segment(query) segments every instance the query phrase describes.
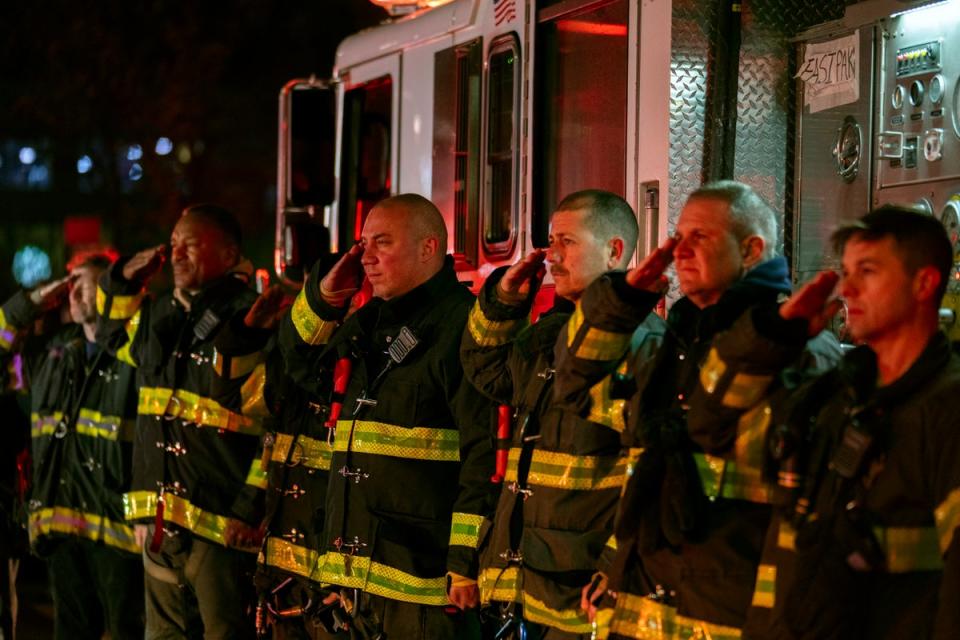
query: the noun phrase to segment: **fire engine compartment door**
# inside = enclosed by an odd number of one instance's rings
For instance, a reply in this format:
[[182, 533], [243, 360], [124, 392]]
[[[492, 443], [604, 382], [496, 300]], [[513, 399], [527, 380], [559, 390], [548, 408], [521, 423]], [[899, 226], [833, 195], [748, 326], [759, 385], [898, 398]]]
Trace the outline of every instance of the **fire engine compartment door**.
[[342, 90], [339, 95], [340, 128], [338, 134], [338, 197], [331, 227], [335, 251], [341, 251], [350, 247], [360, 236], [366, 216], [376, 203], [394, 193], [398, 178], [399, 128], [400, 54], [393, 54], [354, 66], [341, 72]]

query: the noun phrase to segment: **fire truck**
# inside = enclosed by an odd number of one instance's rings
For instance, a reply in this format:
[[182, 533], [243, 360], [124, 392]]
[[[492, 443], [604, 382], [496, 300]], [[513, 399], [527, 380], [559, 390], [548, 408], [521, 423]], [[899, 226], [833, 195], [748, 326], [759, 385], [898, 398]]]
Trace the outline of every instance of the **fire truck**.
[[[391, 11], [388, 22], [344, 39], [337, 51], [332, 78], [290, 80], [280, 93], [278, 185], [275, 268], [281, 277], [296, 283], [319, 254], [347, 249], [359, 236], [365, 217], [376, 202], [393, 193], [416, 192], [433, 200], [444, 215], [459, 277], [476, 289], [491, 270], [547, 243], [549, 213], [565, 194], [583, 188], [601, 188], [623, 195], [637, 213], [641, 231], [637, 255], [642, 256], [668, 235], [687, 195], [706, 180], [729, 178], [749, 183], [783, 216], [784, 249], [798, 282], [835, 263], [825, 244], [835, 225], [887, 202], [913, 203], [942, 220], [956, 241], [960, 232], [960, 1], [864, 0], [371, 0]], [[959, 294], [951, 290], [949, 305], [956, 309]]]

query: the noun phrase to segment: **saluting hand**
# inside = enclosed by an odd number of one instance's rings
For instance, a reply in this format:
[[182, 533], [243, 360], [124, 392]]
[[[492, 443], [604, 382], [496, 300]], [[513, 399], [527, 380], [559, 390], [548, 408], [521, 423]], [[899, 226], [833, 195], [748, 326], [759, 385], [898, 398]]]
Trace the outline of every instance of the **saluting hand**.
[[280, 321], [293, 302], [292, 298], [286, 295], [280, 286], [276, 284], [266, 289], [256, 300], [244, 318], [244, 323], [247, 327], [261, 329], [274, 329]]
[[532, 287], [538, 287], [542, 281], [546, 271], [544, 263], [547, 252], [543, 249], [534, 249], [531, 253], [507, 269], [497, 286], [497, 296], [501, 301], [509, 304], [519, 302], [526, 299]]
[[144, 284], [157, 273], [166, 261], [166, 251], [167, 247], [164, 243], [151, 248], [143, 250], [135, 254], [124, 266], [122, 272], [123, 277], [129, 281], [136, 281]]
[[65, 299], [69, 290], [70, 285], [78, 276], [74, 274], [68, 274], [67, 276], [51, 282], [30, 292], [29, 297], [32, 303], [44, 311], [58, 307]]
[[666, 270], [673, 261], [673, 252], [679, 241], [678, 238], [672, 236], [666, 239], [663, 244], [643, 259], [637, 266], [626, 273], [626, 283], [635, 288], [659, 294], [665, 293], [669, 286], [669, 282], [664, 274]]
[[833, 271], [826, 271], [820, 273], [798, 290], [785, 302], [781, 306], [779, 312], [781, 317], [786, 320], [801, 318], [808, 321], [808, 335], [813, 336], [821, 332], [832, 318], [842, 306], [842, 301], [835, 298], [831, 300], [830, 297], [839, 280], [839, 275]]
[[361, 259], [364, 249], [362, 245], [356, 244], [347, 251], [320, 281], [320, 294], [323, 299], [334, 306], [342, 306], [346, 301], [361, 285], [363, 274]]

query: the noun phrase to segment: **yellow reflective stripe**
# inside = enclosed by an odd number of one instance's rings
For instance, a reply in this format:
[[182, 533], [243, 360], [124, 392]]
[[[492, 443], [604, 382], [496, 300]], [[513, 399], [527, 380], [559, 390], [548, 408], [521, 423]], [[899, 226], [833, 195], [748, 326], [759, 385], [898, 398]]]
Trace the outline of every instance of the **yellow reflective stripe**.
[[700, 379], [701, 385], [707, 393], [712, 395], [716, 390], [718, 384], [723, 375], [726, 371], [726, 365], [720, 358], [716, 348], [711, 348], [705, 361], [700, 370]]
[[139, 553], [141, 549], [136, 545], [133, 528], [126, 524], [113, 521], [99, 514], [88, 513], [64, 507], [55, 506], [31, 512], [28, 517], [29, 538], [33, 541], [40, 536], [55, 533], [73, 535], [100, 542], [128, 552]]
[[321, 557], [315, 550], [295, 545], [281, 538], [267, 537], [265, 545], [265, 549], [260, 558], [262, 564], [280, 569], [310, 579], [315, 579], [319, 574]]
[[567, 335], [567, 345], [571, 348], [573, 356], [584, 359], [593, 360], [618, 360], [625, 354], [633, 333], [621, 333], [603, 330], [593, 327], [589, 327], [583, 336], [578, 347], [573, 349], [577, 336], [585, 322], [585, 317], [580, 303], [578, 302], [568, 322]]
[[137, 309], [136, 313], [127, 321], [125, 328], [127, 336], [127, 342], [118, 350], [116, 355], [117, 359], [133, 367], [137, 367], [138, 363], [131, 353], [131, 348], [141, 320], [141, 310]]
[[939, 538], [939, 543], [940, 551], [945, 555], [951, 544], [955, 533], [960, 524], [960, 488], [953, 490], [941, 504], [934, 510], [934, 516]]
[[742, 373], [737, 373], [734, 377], [722, 399], [722, 404], [728, 407], [740, 409], [746, 409], [757, 403], [764, 394], [774, 377], [767, 375], [754, 375]]
[[689, 640], [695, 638], [714, 640], [737, 640], [742, 636], [739, 629], [715, 624], [677, 614], [676, 608], [659, 603], [646, 597], [620, 592], [617, 597], [616, 604], [610, 626], [610, 632], [631, 638], [647, 640]]
[[605, 544], [605, 548], [609, 549], [615, 552], [618, 547], [616, 537], [615, 535], [611, 535], [607, 540]]
[[291, 309], [291, 319], [297, 332], [302, 340], [309, 345], [319, 345], [327, 343], [337, 326], [338, 322], [323, 320], [311, 309], [306, 296], [306, 288], [308, 283], [298, 294]]
[[767, 452], [766, 438], [772, 418], [772, 411], [768, 402], [764, 401], [755, 405], [740, 416], [737, 425], [737, 433], [734, 445], [734, 458], [740, 468], [756, 469], [759, 475], [763, 467]]
[[[110, 309], [108, 317], [111, 320], [124, 320], [130, 318], [139, 310], [143, 296], [142, 292], [133, 296], [112, 295]], [[99, 315], [104, 316], [108, 294], [98, 285], [96, 293], [96, 306]]]
[[478, 584], [480, 591], [482, 604], [486, 604], [492, 601], [503, 602], [521, 602], [521, 596], [519, 570], [517, 566], [507, 567], [489, 567], [481, 571], [478, 577]]
[[[532, 456], [526, 484], [568, 490], [600, 490], [621, 487], [626, 479], [626, 459], [619, 456], [579, 456], [550, 451], [534, 450]], [[517, 468], [521, 449], [512, 447], [509, 452], [505, 482], [513, 482], [517, 481]]]
[[181, 419], [188, 423], [232, 431], [249, 435], [259, 435], [263, 432], [260, 422], [250, 417], [235, 413], [221, 406], [215, 401], [181, 389], [173, 390], [167, 388], [141, 387], [139, 397], [138, 411], [140, 415], [164, 416]]
[[[130, 420], [125, 420], [117, 416], [105, 416], [99, 412], [87, 409], [80, 409], [75, 427], [76, 432], [81, 435], [113, 441], [132, 441], [136, 421]], [[63, 419], [63, 413], [58, 411], [42, 416], [36, 412], [31, 414], [32, 427], [31, 432], [32, 437], [51, 436], [56, 433], [58, 425]]]
[[614, 399], [610, 397], [613, 380], [613, 375], [608, 375], [590, 389], [589, 393], [590, 399], [590, 409], [586, 419], [592, 422], [606, 426], [620, 433], [625, 429], [624, 411], [626, 406], [625, 399]]
[[460, 460], [458, 431], [453, 429], [418, 427], [406, 428], [376, 421], [350, 420], [339, 420], [337, 426], [334, 447], [335, 451], [343, 452], [349, 450], [354, 452], [403, 458], [455, 462]]
[[476, 548], [479, 540], [479, 531], [484, 519], [482, 515], [454, 512], [452, 516], [451, 530], [450, 534], [449, 545], [456, 545]]
[[293, 436], [286, 434], [278, 433], [275, 437], [271, 458], [272, 462], [287, 464], [291, 466], [302, 465], [309, 468], [324, 470], [329, 470], [333, 451], [333, 447], [325, 441], [318, 440], [301, 435], [297, 436], [295, 445]]
[[559, 610], [550, 608], [543, 602], [524, 591], [522, 595], [523, 613], [523, 618], [530, 621], [546, 625], [568, 633], [579, 634], [587, 634], [592, 632], [593, 627], [585, 612], [579, 609], [567, 609]]
[[156, 492], [148, 491], [131, 491], [123, 495], [124, 517], [128, 520], [151, 518], [155, 516], [158, 496]]
[[474, 304], [468, 316], [467, 325], [470, 334], [476, 344], [482, 347], [491, 347], [498, 346], [508, 343], [516, 333], [525, 327], [528, 323], [526, 318], [522, 318], [504, 321], [494, 321], [487, 318], [482, 310], [478, 299]]
[[8, 323], [4, 312], [2, 308], [0, 308], [0, 348], [9, 351], [11, 348], [16, 336], [17, 328]]
[[262, 489], [266, 489], [267, 485], [267, 473], [261, 467], [260, 460], [256, 459], [252, 463], [246, 479], [246, 484]]
[[745, 500], [758, 503], [772, 503], [773, 489], [762, 479], [762, 470], [718, 457], [697, 452], [693, 454], [700, 476], [705, 496], [711, 499], [721, 498]]
[[795, 551], [796, 547], [795, 543], [796, 539], [796, 530], [787, 521], [780, 521], [778, 526], [777, 539], [777, 547], [789, 551]]
[[446, 576], [431, 578], [421, 578], [381, 563], [373, 561], [368, 557], [350, 556], [336, 552], [328, 552], [323, 557], [320, 581], [352, 588], [358, 588], [372, 594], [406, 602], [440, 606], [448, 603], [446, 588]]
[[233, 356], [224, 356], [220, 351], [215, 349], [212, 360], [213, 367], [218, 376], [230, 379], [238, 378], [251, 372], [263, 358], [263, 353], [260, 351], [245, 355]]
[[873, 532], [885, 554], [887, 571], [893, 573], [942, 570], [944, 566], [938, 542], [938, 530], [932, 527], [874, 527]]
[[773, 608], [775, 604], [776, 578], [777, 567], [774, 565], [761, 564], [758, 568], [754, 592], [752, 602], [752, 606], [764, 608]]
[[270, 412], [265, 399], [266, 373], [266, 368], [265, 363], [259, 363], [254, 369], [252, 373], [243, 384], [241, 387], [241, 411], [243, 415], [249, 418], [263, 418], [269, 416]]

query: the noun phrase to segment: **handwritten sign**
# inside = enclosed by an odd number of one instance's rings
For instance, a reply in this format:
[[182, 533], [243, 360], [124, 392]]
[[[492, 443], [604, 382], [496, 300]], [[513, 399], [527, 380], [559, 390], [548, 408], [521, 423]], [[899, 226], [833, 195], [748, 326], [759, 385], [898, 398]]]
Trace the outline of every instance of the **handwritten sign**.
[[806, 44], [796, 77], [804, 82], [804, 104], [808, 106], [811, 114], [838, 106], [859, 101], [860, 73], [859, 30], [850, 35], [826, 42]]

